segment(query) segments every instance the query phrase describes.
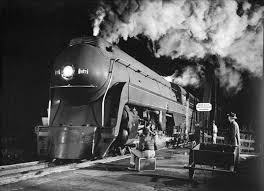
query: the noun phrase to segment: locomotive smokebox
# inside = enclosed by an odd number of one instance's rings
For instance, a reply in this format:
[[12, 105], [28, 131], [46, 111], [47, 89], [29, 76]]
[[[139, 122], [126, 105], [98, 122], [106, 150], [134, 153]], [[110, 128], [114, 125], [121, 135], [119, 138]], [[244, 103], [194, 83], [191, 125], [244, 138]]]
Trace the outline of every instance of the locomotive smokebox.
[[78, 88], [86, 88], [85, 92], [87, 92], [89, 99], [93, 98], [94, 99], [98, 98], [99, 94], [103, 93], [106, 87], [103, 88], [106, 83], [108, 77], [110, 64], [110, 60], [105, 57], [104, 53], [98, 48], [92, 45], [99, 43], [95, 37], [90, 43], [70, 44], [71, 45], [59, 54], [55, 60], [54, 67], [51, 78], [51, 88], [67, 88], [71, 87]]

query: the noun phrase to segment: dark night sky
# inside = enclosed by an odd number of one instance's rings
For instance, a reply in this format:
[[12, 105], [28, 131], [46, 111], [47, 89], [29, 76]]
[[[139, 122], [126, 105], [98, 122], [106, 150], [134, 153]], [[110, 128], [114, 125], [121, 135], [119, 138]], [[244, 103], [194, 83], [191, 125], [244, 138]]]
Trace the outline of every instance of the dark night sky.
[[[88, 17], [96, 7], [98, 1], [80, 0], [76, 1], [66, 0], [49, 1], [43, 0], [27, 0], [29, 1], [20, 0], [6, 1], [0, 2], [1, 16], [2, 41], [1, 45], [2, 63], [1, 73], [2, 78], [1, 89], [2, 103], [3, 107], [1, 117], [1, 136], [14, 136], [19, 137], [24, 140], [30, 145], [30, 139], [25, 138], [30, 134], [32, 134], [34, 126], [41, 124], [41, 114], [46, 111], [48, 104], [48, 96], [49, 78], [53, 59], [67, 44], [71, 38], [81, 36], [92, 35], [91, 21]], [[245, 87], [237, 96], [229, 97], [224, 102], [228, 109], [237, 112], [239, 116], [244, 119], [248, 119], [255, 116], [256, 107], [260, 104], [255, 100], [259, 100], [259, 96], [258, 91], [260, 87], [260, 80], [256, 79], [248, 78], [245, 82]], [[177, 68], [174, 63], [166, 58], [155, 59], [147, 48], [146, 40], [138, 41], [132, 39], [127, 42], [121, 41], [120, 46], [122, 49], [160, 74], [171, 74]], [[183, 60], [179, 63], [185, 64], [189, 61]], [[249, 112], [253, 116], [247, 117]]]
[[[91, 1], [81, 1], [77, 4], [70, 1], [56, 1], [56, 3], [43, 1], [27, 1], [27, 3], [18, 0], [11, 3], [2, 2], [1, 11], [2, 16], [1, 28], [4, 29], [2, 35], [1, 51], [2, 55], [1, 76], [2, 99], [4, 108], [1, 118], [1, 134], [5, 136], [19, 136], [23, 137], [31, 133], [34, 126], [41, 123], [41, 113], [45, 112], [48, 105], [48, 94], [49, 78], [52, 65], [52, 61], [57, 54], [65, 47], [71, 38], [86, 35], [91, 35], [91, 24], [89, 20], [89, 12], [95, 7], [95, 3], [88, 3]], [[16, 133], [19, 129], [20, 133]]]

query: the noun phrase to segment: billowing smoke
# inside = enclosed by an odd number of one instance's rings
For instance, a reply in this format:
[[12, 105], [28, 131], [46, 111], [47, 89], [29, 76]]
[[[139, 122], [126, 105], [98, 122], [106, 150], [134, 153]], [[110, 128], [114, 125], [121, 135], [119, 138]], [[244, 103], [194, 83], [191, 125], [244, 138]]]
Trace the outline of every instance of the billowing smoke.
[[[102, 2], [100, 7], [97, 12], [97, 17], [94, 23], [94, 35], [98, 35], [110, 42], [117, 43], [121, 37], [125, 40], [129, 37], [145, 36], [155, 44], [155, 57], [168, 56], [173, 59], [183, 57], [188, 59], [193, 58], [203, 59], [207, 55], [216, 55], [222, 58], [230, 58], [232, 61], [232, 68], [226, 66], [222, 63], [216, 71], [217, 75], [224, 80], [220, 80], [227, 89], [241, 83], [239, 71], [247, 71], [256, 76], [262, 76], [263, 46], [263, 28], [262, 23], [264, 16], [264, 7], [256, 5], [252, 5], [245, 1], [225, 0], [116, 0], [110, 3], [108, 2]], [[189, 68], [186, 69], [177, 81], [181, 81], [183, 85], [187, 81], [192, 84], [196, 84], [196, 79]]]
[[99, 34], [99, 30], [100, 30], [99, 26], [103, 20], [105, 16], [105, 10], [101, 7], [100, 6], [96, 12], [96, 16], [95, 16], [96, 18], [94, 22], [93, 35], [96, 36]]
[[232, 67], [228, 66], [226, 62], [222, 59], [220, 58], [218, 59], [220, 66], [217, 70], [216, 68], [215, 73], [218, 78], [219, 78], [220, 86], [225, 88], [228, 91], [226, 92], [231, 92], [234, 94], [235, 94], [242, 89], [242, 80], [240, 72], [239, 72]]
[[182, 86], [186, 86], [189, 85], [194, 87], [198, 87], [200, 83], [200, 78], [199, 73], [201, 73], [200, 67], [193, 67], [187, 66], [181, 74], [177, 71], [171, 76], [163, 77], [168, 81], [173, 82], [178, 84]]

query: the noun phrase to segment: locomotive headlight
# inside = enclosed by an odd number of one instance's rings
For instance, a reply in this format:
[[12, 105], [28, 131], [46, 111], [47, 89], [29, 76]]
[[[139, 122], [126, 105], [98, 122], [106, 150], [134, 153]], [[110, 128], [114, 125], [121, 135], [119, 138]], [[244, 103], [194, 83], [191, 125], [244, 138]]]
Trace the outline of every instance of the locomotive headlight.
[[69, 66], [65, 66], [62, 70], [61, 76], [66, 80], [68, 80], [72, 79], [74, 74], [75, 70], [73, 67], [68, 65]]

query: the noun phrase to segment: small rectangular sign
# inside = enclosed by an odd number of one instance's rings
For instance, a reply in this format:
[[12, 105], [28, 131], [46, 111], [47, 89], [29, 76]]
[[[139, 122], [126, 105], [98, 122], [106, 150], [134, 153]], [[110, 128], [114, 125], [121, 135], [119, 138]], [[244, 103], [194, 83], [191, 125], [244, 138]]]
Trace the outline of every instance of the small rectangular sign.
[[196, 106], [196, 110], [199, 111], [211, 111], [212, 110], [212, 106], [211, 103], [197, 103]]

